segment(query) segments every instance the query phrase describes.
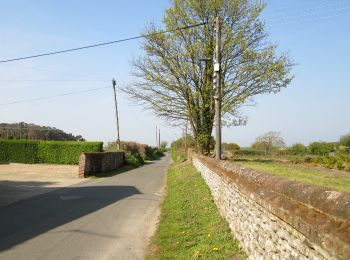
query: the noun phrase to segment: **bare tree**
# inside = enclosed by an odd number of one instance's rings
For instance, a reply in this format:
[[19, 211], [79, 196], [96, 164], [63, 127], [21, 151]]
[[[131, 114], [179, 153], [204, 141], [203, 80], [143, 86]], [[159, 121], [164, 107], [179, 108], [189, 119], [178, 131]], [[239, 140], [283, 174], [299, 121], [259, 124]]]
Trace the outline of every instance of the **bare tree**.
[[[173, 0], [172, 5], [166, 12], [163, 21], [167, 30], [202, 23], [206, 25], [184, 30], [178, 30], [168, 34], [154, 34], [147, 37], [143, 43], [144, 55], [133, 60], [135, 82], [124, 89], [129, 95], [169, 123], [175, 125], [183, 124], [188, 120], [197, 144], [201, 151], [209, 152], [212, 134], [215, 109], [213, 97], [215, 93], [213, 85], [213, 62], [201, 63], [200, 58], [208, 58], [214, 61], [215, 34], [213, 22], [218, 15], [222, 20], [222, 102], [223, 124], [229, 126], [239, 125], [245, 123], [245, 118], [241, 113], [241, 106], [252, 103], [254, 95], [270, 93], [277, 93], [291, 82], [290, 70], [291, 62], [286, 54], [276, 54], [276, 46], [268, 43], [267, 35], [264, 31], [264, 23], [260, 21], [259, 16], [265, 6], [260, 1], [236, 0]], [[145, 35], [159, 31], [153, 24], [146, 29]]]
[[281, 137], [281, 133], [273, 131], [271, 131], [269, 132], [256, 138], [255, 143], [251, 146], [254, 148], [260, 150], [264, 150], [266, 154], [272, 150], [272, 149], [280, 147], [284, 147], [285, 145], [283, 138]]

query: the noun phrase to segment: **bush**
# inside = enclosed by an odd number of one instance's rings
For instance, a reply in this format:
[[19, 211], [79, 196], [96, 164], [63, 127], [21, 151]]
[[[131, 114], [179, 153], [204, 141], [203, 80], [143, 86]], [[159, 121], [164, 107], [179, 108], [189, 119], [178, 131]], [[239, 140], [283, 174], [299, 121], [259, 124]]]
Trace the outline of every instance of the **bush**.
[[129, 151], [127, 152], [125, 152], [125, 157], [126, 163], [135, 167], [138, 167], [144, 164], [144, 161], [141, 155], [137, 153], [135, 154], [134, 154]]
[[58, 141], [44, 141], [22, 140], [0, 140], [0, 162], [32, 163], [42, 163], [65, 164], [78, 164], [80, 154], [84, 152], [101, 152], [103, 143], [101, 142], [90, 142]]
[[342, 136], [341, 137], [339, 141], [339, 143], [343, 146], [345, 146], [350, 147], [350, 133], [346, 134]]
[[[152, 147], [145, 144], [141, 144], [136, 142], [127, 141], [123, 141], [122, 143], [121, 141], [121, 150], [125, 151], [126, 161], [129, 165], [132, 165], [136, 167], [143, 165], [145, 160], [155, 160], [164, 155], [162, 148]], [[117, 151], [117, 146], [115, 142], [111, 143], [109, 143], [106, 149], [106, 151]]]
[[172, 147], [171, 150], [171, 158], [173, 162], [178, 163], [183, 162], [187, 160], [187, 152], [183, 149], [177, 149]]
[[150, 160], [157, 160], [161, 157], [164, 156], [164, 152], [167, 150], [157, 147], [150, 147], [147, 151], [146, 156], [147, 154], [147, 159]]
[[183, 149], [185, 148], [185, 144], [187, 141], [187, 148], [195, 148], [196, 146], [196, 145], [195, 141], [193, 137], [189, 135], [187, 135], [185, 139], [185, 137], [180, 138], [176, 140], [171, 143], [171, 148], [176, 149]]
[[251, 148], [241, 148], [241, 149], [236, 151], [235, 153], [238, 155], [245, 156], [265, 156], [265, 151], [253, 149]]
[[309, 148], [310, 153], [314, 155], [319, 155], [324, 156], [329, 154], [329, 153], [334, 151], [334, 145], [333, 143], [321, 142], [314, 142], [310, 144], [308, 148]]
[[289, 148], [289, 153], [292, 155], [302, 155], [300, 156], [307, 154], [307, 147], [304, 146], [304, 145], [300, 143], [297, 143], [295, 144]]
[[240, 150], [240, 146], [238, 144], [234, 143], [224, 143], [226, 142], [222, 143], [222, 150], [225, 151], [236, 152], [234, 151]]

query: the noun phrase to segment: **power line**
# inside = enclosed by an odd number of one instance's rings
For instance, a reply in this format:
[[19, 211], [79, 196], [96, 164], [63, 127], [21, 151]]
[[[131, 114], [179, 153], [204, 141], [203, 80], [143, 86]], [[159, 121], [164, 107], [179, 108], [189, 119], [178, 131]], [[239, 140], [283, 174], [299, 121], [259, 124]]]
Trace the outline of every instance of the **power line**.
[[106, 78], [106, 76], [104, 76], [88, 73], [80, 73], [82, 72], [77, 73], [73, 73], [65, 71], [59, 71], [51, 69], [44, 68], [40, 68], [36, 66], [35, 67], [31, 66], [27, 66], [22, 64], [21, 65], [8, 63], [0, 63], [2, 65], [13, 67], [17, 69], [18, 67], [23, 69], [30, 70], [40, 71], [52, 73], [57, 74], [62, 74], [67, 75], [71, 77], [72, 76], [76, 77], [78, 75], [79, 77], [83, 76], [84, 77], [90, 77], [94, 76], [96, 78]]
[[0, 82], [106, 82], [110, 80], [106, 80], [100, 79], [102, 80], [86, 79], [87, 80], [83, 79], [0, 79]]
[[175, 32], [176, 31], [188, 29], [200, 26], [207, 24], [207, 22], [202, 22], [204, 23], [200, 23], [192, 25], [177, 28], [172, 30], [162, 31], [157, 32], [144, 35], [141, 35], [133, 37], [118, 40], [90, 45], [75, 48], [57, 51], [40, 54], [11, 59], [5, 60], [1, 60], [0, 63], [6, 63], [16, 61], [29, 59], [59, 54], [63, 53], [76, 51], [91, 48], [97, 47], [114, 44], [142, 38], [148, 37], [165, 33]]
[[79, 91], [66, 93], [57, 95], [42, 97], [30, 99], [16, 101], [5, 103], [0, 103], [0, 106], [17, 104], [22, 103], [24, 103], [29, 102], [42, 100], [55, 98], [58, 97], [66, 96], [70, 95], [74, 95], [82, 93], [91, 92], [104, 89], [110, 88], [110, 86], [106, 87], [104, 87], [91, 89]]

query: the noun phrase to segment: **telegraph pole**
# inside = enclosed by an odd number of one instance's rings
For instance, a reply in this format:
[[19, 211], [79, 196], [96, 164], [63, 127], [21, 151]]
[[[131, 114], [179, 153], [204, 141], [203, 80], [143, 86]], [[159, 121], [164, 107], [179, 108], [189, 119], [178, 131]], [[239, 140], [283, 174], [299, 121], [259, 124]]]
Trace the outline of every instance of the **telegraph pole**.
[[215, 154], [215, 158], [220, 160], [221, 158], [221, 100], [222, 96], [221, 85], [221, 22], [219, 17], [217, 17], [216, 20], [215, 24], [216, 34], [216, 51], [214, 69], [215, 74], [216, 78], [216, 95], [214, 96], [215, 102], [215, 120], [216, 136]]
[[159, 131], [158, 140], [158, 147], [160, 147], [160, 142], [161, 144], [160, 139], [160, 128], [157, 130]]
[[114, 92], [114, 97], [116, 113], [116, 117], [117, 131], [117, 149], [120, 150], [120, 140], [119, 125], [119, 121], [118, 110], [116, 94], [116, 88], [115, 90], [116, 82], [114, 78], [113, 77], [112, 84]]
[[158, 129], [156, 125], [156, 147], [158, 147]]
[[188, 123], [186, 119], [185, 132], [185, 141], [184, 139], [185, 143], [185, 151], [187, 151], [187, 145], [188, 147], [187, 142], [187, 134], [188, 136], [187, 131]]

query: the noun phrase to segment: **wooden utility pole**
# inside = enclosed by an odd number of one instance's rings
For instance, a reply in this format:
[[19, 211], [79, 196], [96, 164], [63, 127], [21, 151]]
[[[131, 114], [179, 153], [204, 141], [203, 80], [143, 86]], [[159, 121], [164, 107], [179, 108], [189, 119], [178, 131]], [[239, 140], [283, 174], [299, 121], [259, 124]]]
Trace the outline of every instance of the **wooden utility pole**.
[[187, 145], [188, 147], [187, 142], [187, 134], [188, 136], [187, 131], [187, 125], [188, 123], [186, 119], [185, 132], [185, 141], [184, 139], [185, 143], [185, 151], [187, 151]]
[[156, 125], [156, 147], [158, 147], [158, 129]]
[[160, 128], [157, 130], [159, 131], [158, 140], [158, 146], [159, 148], [161, 144], [160, 139]]
[[116, 82], [114, 78], [112, 81], [112, 82], [114, 93], [114, 97], [116, 113], [116, 117], [117, 131], [117, 149], [120, 150], [120, 140], [119, 125], [119, 121], [118, 110], [116, 94], [116, 88], [115, 90]]
[[222, 96], [221, 85], [221, 22], [219, 16], [218, 18], [217, 16], [215, 25], [216, 29], [216, 50], [214, 70], [216, 78], [216, 95], [214, 96], [215, 100], [215, 123], [216, 133], [215, 137], [216, 141], [215, 150], [215, 158], [220, 160], [221, 158], [221, 100]]

